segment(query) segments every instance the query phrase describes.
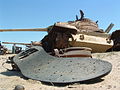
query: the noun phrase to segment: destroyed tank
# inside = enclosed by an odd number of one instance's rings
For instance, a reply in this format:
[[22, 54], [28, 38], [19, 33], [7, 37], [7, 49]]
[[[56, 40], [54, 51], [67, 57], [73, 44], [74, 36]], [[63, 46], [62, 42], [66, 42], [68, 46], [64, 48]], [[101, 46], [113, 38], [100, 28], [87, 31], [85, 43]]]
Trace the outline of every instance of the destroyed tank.
[[8, 49], [1, 44], [1, 41], [0, 43], [0, 55], [4, 55], [4, 54], [8, 53]]
[[60, 49], [68, 47], [87, 47], [92, 49], [92, 52], [105, 52], [110, 48], [113, 46], [113, 41], [109, 39], [110, 35], [109, 32], [114, 25], [114, 24], [111, 23], [106, 30], [99, 29], [98, 25], [98, 21], [95, 22], [87, 18], [84, 18], [84, 14], [82, 10], [80, 10], [80, 16], [81, 14], [80, 20], [76, 14], [76, 20], [74, 21], [62, 22], [58, 22], [53, 25], [46, 28], [42, 28], [26, 29], [0, 29], [1, 32], [8, 31], [46, 31], [49, 33], [40, 41], [42, 42], [37, 42], [40, 44], [32, 44], [35, 45], [42, 45], [39, 43], [42, 43], [43, 48], [48, 52], [52, 51], [57, 48]]
[[[97, 22], [94, 22], [89, 19], [85, 18], [84, 17], [84, 13], [80, 10], [81, 16], [80, 20], [76, 15], [76, 20], [62, 23], [63, 22], [58, 22], [53, 25], [43, 29], [29, 29], [32, 31], [36, 31], [34, 30], [41, 31], [47, 31], [48, 33], [41, 41], [41, 46], [33, 46], [30, 48], [26, 50], [21, 52], [12, 58], [11, 57], [9, 61], [6, 62], [11, 63], [11, 64], [14, 70], [19, 70], [25, 77], [33, 79], [43, 81], [41, 82], [58, 83], [70, 83], [84, 81], [102, 77], [106, 75], [111, 71], [112, 67], [111, 63], [101, 60], [97, 59], [93, 59], [91, 55], [91, 51], [94, 52], [104, 52], [113, 45], [112, 44], [109, 40], [105, 40], [109, 37], [109, 34], [105, 33], [105, 32], [98, 28]], [[12, 29], [13, 30], [6, 30], [7, 31], [17, 31]], [[109, 31], [111, 27], [110, 28], [106, 30]], [[18, 31], [22, 31], [19, 28]], [[1, 31], [5, 31], [5, 30], [1, 30]], [[25, 30], [28, 31], [28, 29]]]
[[[88, 47], [92, 49], [92, 52], [96, 53], [97, 52], [106, 52], [106, 50], [107, 50], [113, 46], [113, 41], [109, 39], [110, 35], [111, 34], [108, 34], [111, 29], [111, 28], [115, 25], [111, 23], [108, 28], [104, 31], [101, 29], [99, 29], [98, 25], [98, 21], [95, 22], [87, 18], [84, 18], [84, 14], [80, 9], [81, 17], [79, 20], [77, 15], [75, 21], [62, 22], [58, 22], [56, 23], [52, 26], [48, 28], [48, 35], [45, 36], [42, 41], [41, 40], [44, 49], [48, 52], [53, 50], [54, 49], [56, 48], [58, 49], [62, 49], [68, 47]], [[51, 49], [52, 49], [52, 50], [49, 50]]]

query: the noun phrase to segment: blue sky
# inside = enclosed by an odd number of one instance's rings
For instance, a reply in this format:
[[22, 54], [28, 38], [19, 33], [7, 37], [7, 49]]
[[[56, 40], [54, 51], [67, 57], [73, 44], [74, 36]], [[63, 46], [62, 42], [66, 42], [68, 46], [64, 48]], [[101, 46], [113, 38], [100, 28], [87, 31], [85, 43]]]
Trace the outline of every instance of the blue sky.
[[[60, 21], [61, 22], [65, 22], [73, 20], [75, 20], [75, 15], [79, 15], [79, 11], [80, 9], [84, 11], [85, 15], [85, 17], [92, 19], [93, 21], [97, 21], [98, 19], [99, 28], [106, 29], [111, 22], [115, 24], [114, 28], [111, 30], [113, 31], [117, 29], [120, 29], [120, 4], [120, 0], [0, 0], [0, 29], [4, 29], [23, 28], [43, 28], [53, 24], [56, 22]], [[28, 43], [31, 41], [39, 41], [48, 33], [44, 32], [0, 32], [0, 41], [17, 42], [23, 42]], [[9, 47], [8, 45], [5, 46]]]

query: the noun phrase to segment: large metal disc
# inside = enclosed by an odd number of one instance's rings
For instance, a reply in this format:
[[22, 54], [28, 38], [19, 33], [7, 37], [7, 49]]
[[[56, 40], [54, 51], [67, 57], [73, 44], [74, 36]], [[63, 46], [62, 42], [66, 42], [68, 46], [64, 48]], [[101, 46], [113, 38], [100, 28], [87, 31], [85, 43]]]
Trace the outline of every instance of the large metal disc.
[[40, 47], [32, 47], [32, 48], [20, 53], [21, 54], [16, 55], [13, 60], [18, 66], [24, 76], [29, 78], [38, 80], [46, 82], [61, 83], [67, 83], [74, 82], [83, 81], [95, 78], [106, 75], [107, 74], [111, 71], [112, 67], [112, 66], [109, 62], [96, 59], [88, 58], [60, 58], [48, 55], [43, 49], [43, 48], [39, 46]]

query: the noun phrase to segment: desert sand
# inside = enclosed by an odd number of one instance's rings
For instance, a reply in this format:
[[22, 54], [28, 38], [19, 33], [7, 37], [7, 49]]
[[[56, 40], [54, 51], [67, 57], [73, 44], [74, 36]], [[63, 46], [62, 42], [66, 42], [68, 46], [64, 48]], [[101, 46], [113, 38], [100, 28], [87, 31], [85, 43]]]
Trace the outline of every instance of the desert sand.
[[[73, 83], [65, 85], [57, 85], [41, 83], [42, 82], [30, 79], [25, 79], [22, 75], [21, 73], [13, 71], [7, 71], [2, 65], [2, 63], [6, 61], [6, 60], [9, 56], [13, 56], [11, 55], [0, 55], [0, 90], [12, 90], [14, 89], [16, 85], [21, 85], [25, 87], [25, 90], [120, 90], [120, 52], [110, 52], [108, 53], [98, 53], [92, 54], [93, 58], [96, 58], [104, 60], [110, 62], [112, 65], [112, 70], [109, 74], [104, 77], [100, 78], [102, 79], [97, 79], [85, 82], [79, 83]], [[11, 68], [11, 66], [7, 64], [3, 65], [8, 68]]]

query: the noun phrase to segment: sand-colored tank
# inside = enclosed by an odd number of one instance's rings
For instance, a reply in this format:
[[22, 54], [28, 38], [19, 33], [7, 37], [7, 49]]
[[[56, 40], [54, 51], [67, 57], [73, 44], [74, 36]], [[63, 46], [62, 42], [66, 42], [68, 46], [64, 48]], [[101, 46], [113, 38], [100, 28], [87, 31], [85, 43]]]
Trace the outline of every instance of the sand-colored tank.
[[46, 28], [42, 28], [28, 29], [5, 29], [7, 30], [2, 29], [0, 30], [1, 32], [6, 31], [46, 31], [48, 32], [48, 36], [47, 34], [42, 40], [41, 43], [43, 47], [46, 51], [52, 51], [52, 50], [57, 48], [60, 49], [71, 47], [87, 47], [92, 49], [92, 52], [104, 52], [113, 46], [113, 44], [112, 40], [109, 40], [110, 35], [108, 34], [111, 29], [112, 28], [114, 24], [110, 24], [108, 28], [105, 30], [100, 29], [98, 26], [98, 21], [95, 22], [87, 18], [84, 18], [84, 14], [81, 9], [80, 12], [80, 16], [81, 14], [80, 20], [77, 15], [75, 21], [62, 22], [58, 22], [53, 25], [50, 26]]

